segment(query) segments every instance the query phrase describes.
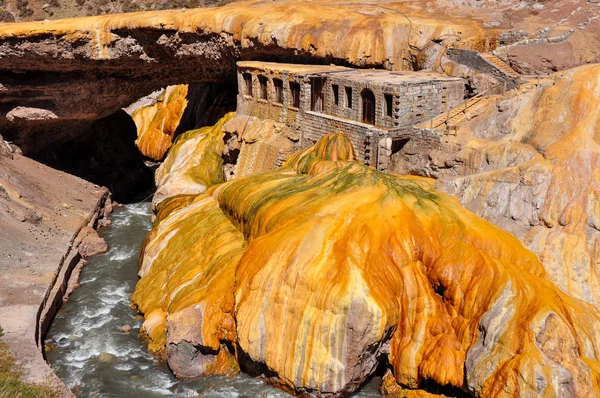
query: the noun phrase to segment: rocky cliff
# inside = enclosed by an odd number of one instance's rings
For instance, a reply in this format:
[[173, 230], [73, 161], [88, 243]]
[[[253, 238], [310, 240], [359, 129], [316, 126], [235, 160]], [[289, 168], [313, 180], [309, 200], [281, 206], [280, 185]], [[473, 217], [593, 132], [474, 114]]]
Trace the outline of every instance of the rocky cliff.
[[[50, 168], [21, 155], [17, 148], [8, 144], [0, 138], [0, 275], [0, 327], [4, 332], [3, 340], [17, 359], [17, 364], [23, 371], [23, 376], [26, 381], [38, 384], [49, 382], [58, 388], [61, 397], [70, 397], [71, 393], [56, 376], [45, 361], [43, 354], [44, 345], [43, 338], [66, 292], [75, 282], [69, 284], [70, 276], [79, 274], [75, 267], [81, 267], [87, 257], [106, 249], [106, 244], [96, 233], [92, 227], [110, 213], [110, 194], [108, 190], [62, 172]], [[2, 393], [12, 397], [10, 386], [2, 389]], [[0, 382], [4, 386], [11, 380]]]
[[[355, 390], [382, 362], [389, 367], [385, 391], [390, 394], [400, 387], [417, 388], [430, 382], [462, 388], [477, 396], [590, 396], [599, 393], [597, 381], [600, 314], [591, 304], [570, 297], [553, 284], [536, 255], [523, 247], [521, 241], [461, 207], [457, 200], [433, 189], [434, 180], [382, 174], [355, 161], [352, 145], [343, 135], [326, 135], [316, 145], [292, 156], [282, 168], [226, 182], [204, 180], [205, 193], [170, 196], [157, 205], [157, 218], [141, 255], [139, 284], [132, 300], [146, 316], [144, 327], [154, 350], [166, 353], [170, 365], [179, 377], [189, 378], [207, 374], [236, 372], [238, 367], [293, 392], [339, 396]], [[219, 162], [214, 142], [204, 148], [204, 162]]]
[[[599, 141], [600, 121], [595, 111], [600, 105], [600, 65], [590, 65], [555, 74], [552, 81], [556, 84], [547, 84], [543, 87], [527, 87], [522, 90], [493, 98], [478, 117], [462, 124], [456, 136], [445, 136], [436, 148], [427, 150], [427, 161], [410, 170], [418, 174], [439, 176], [435, 187], [456, 195], [467, 208], [520, 238], [528, 248], [539, 256], [551, 280], [567, 293], [596, 305], [600, 302], [598, 273], [599, 241], [598, 177], [600, 173]], [[410, 162], [408, 155], [403, 162]]]
[[25, 153], [34, 153], [52, 142], [68, 140], [84, 131], [93, 121], [110, 115], [140, 98], [167, 85], [185, 83], [235, 83], [235, 61], [242, 59], [294, 60], [298, 62], [327, 63], [332, 62], [366, 66], [381, 66], [396, 70], [416, 68], [421, 52], [433, 44], [454, 42], [460, 37], [465, 47], [481, 48], [484, 42], [482, 28], [467, 18], [436, 20], [419, 11], [411, 11], [410, 19], [405, 17], [401, 8], [383, 8], [370, 4], [336, 4], [267, 3], [258, 1], [234, 4], [219, 8], [147, 12], [51, 21], [0, 25], [0, 71], [2, 75], [0, 94], [0, 126], [6, 138], [19, 144]]

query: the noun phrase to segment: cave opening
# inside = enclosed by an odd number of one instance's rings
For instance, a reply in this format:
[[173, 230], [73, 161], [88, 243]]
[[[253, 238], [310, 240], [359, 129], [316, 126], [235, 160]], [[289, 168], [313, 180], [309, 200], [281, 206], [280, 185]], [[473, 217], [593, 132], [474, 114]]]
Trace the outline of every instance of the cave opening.
[[[112, 114], [94, 121], [74, 123], [62, 120], [44, 134], [55, 132], [57, 140], [40, 149], [26, 154], [35, 160], [54, 168], [106, 187], [111, 191], [113, 199], [120, 203], [136, 203], [146, 198], [154, 192], [154, 169], [158, 166], [155, 161], [144, 156], [137, 147], [138, 131], [131, 114], [141, 106], [150, 105], [157, 95], [156, 91], [148, 96], [144, 97], [125, 109], [120, 109]], [[190, 84], [186, 98], [187, 104], [172, 137], [173, 142], [182, 132], [214, 124], [226, 113], [235, 110], [237, 89], [236, 84], [226, 83]]]

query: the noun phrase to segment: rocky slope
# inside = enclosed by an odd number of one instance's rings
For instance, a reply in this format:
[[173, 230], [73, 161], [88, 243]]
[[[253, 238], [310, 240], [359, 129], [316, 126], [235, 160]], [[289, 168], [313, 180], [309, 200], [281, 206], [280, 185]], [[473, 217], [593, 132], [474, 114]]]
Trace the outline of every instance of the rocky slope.
[[76, 266], [81, 266], [85, 258], [106, 249], [105, 244], [97, 235], [93, 228], [99, 218], [104, 218], [110, 209], [107, 190], [67, 174], [52, 169], [23, 156], [17, 150], [0, 139], [0, 243], [0, 326], [4, 332], [3, 339], [17, 359], [17, 363], [23, 370], [26, 380], [35, 383], [45, 383], [49, 381], [64, 389], [60, 396], [69, 396], [70, 392], [56, 377], [44, 360], [42, 338], [68, 289], [68, 281]]
[[[236, 372], [239, 366], [250, 374], [260, 375], [281, 388], [295, 392], [339, 396], [355, 390], [382, 361], [390, 367], [384, 390], [392, 396], [400, 384], [413, 389], [430, 382], [464, 389], [477, 396], [541, 395], [546, 396], [589, 396], [599, 393], [597, 384], [600, 313], [592, 305], [568, 296], [552, 283], [541, 262], [514, 237], [462, 208], [456, 199], [433, 190], [433, 180], [385, 175], [354, 161], [353, 148], [344, 135], [328, 135], [312, 147], [291, 157], [284, 167], [224, 183], [204, 178], [205, 193], [175, 194], [158, 203], [156, 220], [140, 259], [140, 279], [133, 300], [146, 317], [144, 328], [155, 351], [165, 352], [170, 365], [179, 377], [188, 378], [207, 374]], [[223, 160], [213, 155], [218, 144], [214, 143], [195, 153], [195, 159], [216, 164]]]
[[412, 173], [438, 176], [436, 187], [457, 196], [467, 208], [520, 238], [528, 248], [538, 255], [553, 282], [568, 294], [597, 305], [600, 301], [599, 291], [598, 266], [600, 234], [597, 221], [600, 217], [598, 205], [599, 192], [600, 158], [599, 138], [600, 122], [595, 111], [600, 105], [600, 65], [592, 65], [569, 70], [555, 76], [556, 85], [526, 89], [493, 99], [480, 115], [463, 124], [455, 137], [445, 136], [436, 148], [430, 149], [425, 157], [429, 160], [416, 166], [407, 155], [404, 162], [413, 167]]

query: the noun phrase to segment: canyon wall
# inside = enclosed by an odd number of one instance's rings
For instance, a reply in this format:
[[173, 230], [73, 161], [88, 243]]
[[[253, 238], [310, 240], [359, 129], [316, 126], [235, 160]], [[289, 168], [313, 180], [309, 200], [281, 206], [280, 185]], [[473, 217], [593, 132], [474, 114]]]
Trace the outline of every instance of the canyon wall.
[[110, 115], [149, 93], [172, 84], [189, 83], [235, 83], [235, 61], [244, 59], [293, 60], [297, 62], [328, 63], [332, 62], [367, 67], [383, 67], [395, 70], [414, 69], [418, 62], [419, 54], [434, 42], [451, 43], [460, 36], [464, 46], [478, 48], [484, 43], [482, 28], [468, 18], [436, 20], [412, 9], [410, 20], [403, 16], [401, 6], [398, 10], [378, 7], [370, 4], [284, 3], [266, 3], [257, 1], [232, 4], [221, 8], [147, 12], [39, 22], [0, 25], [0, 128], [7, 139], [16, 142], [26, 154], [35, 153], [50, 143], [66, 141], [86, 130], [93, 121]]
[[34, 383], [51, 383], [62, 396], [68, 397], [72, 394], [55, 375], [45, 361], [43, 354], [44, 345], [43, 338], [67, 290], [73, 288], [73, 283], [69, 283], [70, 275], [79, 273], [75, 269], [83, 265], [85, 258], [106, 249], [106, 245], [93, 229], [94, 225], [105, 223], [110, 210], [110, 194], [106, 188], [100, 187], [73, 176], [50, 168], [23, 156], [17, 148], [7, 143], [0, 138], [0, 243], [0, 326], [4, 332], [3, 341], [9, 345], [11, 353], [17, 358], [17, 365], [22, 369], [25, 380]]

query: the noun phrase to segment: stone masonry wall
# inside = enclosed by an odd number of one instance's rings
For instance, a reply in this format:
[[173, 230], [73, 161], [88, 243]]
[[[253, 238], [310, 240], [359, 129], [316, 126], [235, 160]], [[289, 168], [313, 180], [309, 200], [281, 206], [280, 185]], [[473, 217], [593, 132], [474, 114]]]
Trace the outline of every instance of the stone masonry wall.
[[[310, 111], [311, 105], [311, 77], [297, 74], [292, 75], [270, 70], [247, 69], [238, 74], [238, 113], [276, 121], [284, 124], [299, 134], [301, 147], [305, 148], [316, 143], [319, 138], [328, 133], [342, 132], [348, 135], [355, 148], [358, 159], [369, 165], [382, 169], [386, 168], [390, 156], [387, 146], [380, 155], [380, 141], [389, 135], [387, 129], [395, 129], [409, 127], [438, 115], [460, 104], [464, 97], [464, 84], [461, 80], [411, 82], [405, 85], [364, 82], [347, 79], [334, 73], [324, 75], [325, 83], [323, 88], [324, 100], [323, 113]], [[371, 89], [375, 98], [375, 127], [362, 122], [362, 101], [361, 92], [365, 89]], [[298, 108], [293, 107], [293, 100], [289, 82], [300, 84], [300, 103]], [[274, 79], [281, 79], [283, 88], [282, 103], [276, 103]], [[267, 99], [261, 99], [259, 76], [264, 76], [267, 80]], [[387, 116], [384, 93], [392, 95], [392, 116]], [[246, 94], [245, 74], [250, 74], [252, 78], [252, 96]], [[352, 108], [347, 107], [345, 86], [352, 88]], [[332, 85], [338, 85], [338, 105], [335, 104]], [[377, 160], [381, 156], [387, 158]]]
[[343, 132], [349, 137], [356, 151], [357, 158], [364, 163], [375, 167], [377, 164], [377, 153], [380, 136], [386, 134], [386, 132], [373, 126], [336, 117], [313, 112], [305, 112], [301, 124], [301, 144], [302, 148], [309, 147], [318, 141], [318, 139], [328, 133]]
[[[356, 121], [362, 121], [362, 98], [361, 93], [366, 89], [372, 90], [375, 98], [375, 125], [388, 129], [413, 125], [438, 115], [460, 104], [464, 97], [464, 83], [460, 81], [432, 81], [402, 85], [397, 85], [350, 81], [343, 78], [339, 78], [332, 74], [327, 79], [324, 89], [325, 102], [324, 113]], [[392, 95], [392, 115], [387, 117], [385, 94]], [[348, 106], [346, 95], [346, 88], [352, 88], [352, 107]], [[333, 85], [338, 85], [338, 104], [335, 105]]]

